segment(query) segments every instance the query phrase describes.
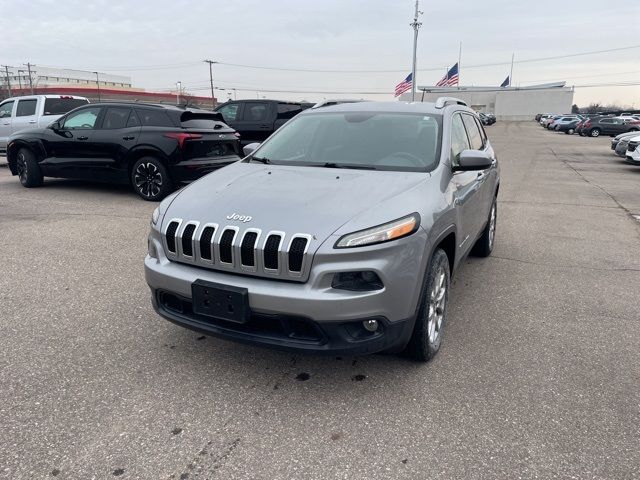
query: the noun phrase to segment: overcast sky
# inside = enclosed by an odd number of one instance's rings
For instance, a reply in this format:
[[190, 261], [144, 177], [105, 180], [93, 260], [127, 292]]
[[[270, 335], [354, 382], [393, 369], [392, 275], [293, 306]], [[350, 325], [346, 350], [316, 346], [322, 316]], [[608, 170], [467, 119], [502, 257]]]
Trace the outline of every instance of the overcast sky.
[[[200, 61], [205, 58], [234, 64], [313, 70], [335, 70], [340, 72], [295, 72], [214, 65], [214, 82], [217, 87], [236, 88], [238, 98], [272, 97], [295, 100], [346, 97], [392, 100], [393, 87], [409, 73], [411, 66], [413, 0], [303, 0], [147, 1], [0, 0], [2, 37], [0, 63], [14, 65], [30, 62], [39, 65], [68, 67], [131, 76], [135, 85], [151, 90], [175, 88], [176, 81], [181, 81], [189, 93], [209, 95], [208, 67]], [[522, 85], [564, 80], [576, 87], [575, 102], [581, 105], [596, 101], [640, 107], [640, 86], [586, 88], [579, 85], [618, 82], [640, 82], [640, 0], [624, 0], [613, 4], [596, 0], [555, 1], [489, 0], [421, 0], [423, 13], [418, 45], [418, 69], [436, 69], [418, 72], [417, 85], [433, 85], [443, 75], [445, 67], [457, 62], [459, 42], [462, 42], [461, 84], [498, 86], [509, 73], [511, 54], [515, 52], [514, 83]], [[524, 60], [627, 47], [637, 48], [538, 62], [516, 63]], [[343, 72], [347, 70], [393, 70], [385, 73]], [[216, 97], [225, 101], [229, 92], [216, 90]], [[506, 65], [470, 68], [475, 64], [502, 63]], [[267, 90], [295, 90], [303, 92], [271, 92]], [[319, 92], [352, 92], [345, 95]], [[390, 92], [377, 96], [372, 92]]]

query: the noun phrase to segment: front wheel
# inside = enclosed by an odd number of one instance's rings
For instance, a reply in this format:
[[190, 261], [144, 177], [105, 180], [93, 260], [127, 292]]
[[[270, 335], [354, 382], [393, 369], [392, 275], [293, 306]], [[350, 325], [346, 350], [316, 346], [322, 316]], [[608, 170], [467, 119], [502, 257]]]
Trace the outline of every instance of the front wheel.
[[448, 301], [448, 293], [450, 285], [450, 269], [447, 254], [439, 247], [434, 253], [428, 266], [425, 285], [421, 296], [420, 303], [413, 332], [405, 351], [408, 356], [415, 360], [425, 362], [431, 360], [439, 350], [444, 332]]
[[20, 182], [23, 186], [28, 188], [41, 186], [43, 183], [43, 175], [35, 156], [31, 151], [25, 148], [23, 148], [18, 151], [16, 159], [16, 166], [17, 172]]
[[593, 137], [599, 137], [601, 132], [600, 133], [600, 129], [596, 128], [595, 128], [590, 131], [590, 136]]
[[132, 185], [137, 194], [147, 201], [160, 201], [172, 191], [172, 182], [164, 165], [158, 159], [151, 157], [144, 157], [135, 162], [132, 169], [131, 176]]
[[566, 132], [566, 133], [570, 135], [574, 134], [575, 130], [571, 128]]

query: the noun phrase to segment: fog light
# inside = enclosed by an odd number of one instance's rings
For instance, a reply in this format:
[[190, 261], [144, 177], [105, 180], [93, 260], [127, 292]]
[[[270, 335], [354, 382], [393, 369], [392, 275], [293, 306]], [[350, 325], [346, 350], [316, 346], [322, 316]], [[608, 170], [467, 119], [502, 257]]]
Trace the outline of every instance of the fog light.
[[374, 332], [377, 331], [378, 327], [378, 321], [374, 319], [369, 319], [371, 320], [367, 320], [363, 321], [363, 326], [366, 330], [370, 332]]
[[151, 239], [152, 238], [148, 238], [148, 253], [151, 258], [158, 259], [158, 253], [155, 244]]

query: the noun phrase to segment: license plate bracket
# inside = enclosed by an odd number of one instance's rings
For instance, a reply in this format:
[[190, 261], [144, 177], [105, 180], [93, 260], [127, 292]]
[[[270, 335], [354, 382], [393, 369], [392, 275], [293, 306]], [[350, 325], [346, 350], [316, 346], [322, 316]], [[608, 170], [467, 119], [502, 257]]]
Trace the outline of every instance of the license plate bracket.
[[192, 307], [194, 313], [200, 315], [211, 318], [238, 323], [245, 323], [249, 320], [250, 312], [248, 297], [248, 290], [244, 288], [219, 284], [202, 280], [196, 280], [192, 285]]

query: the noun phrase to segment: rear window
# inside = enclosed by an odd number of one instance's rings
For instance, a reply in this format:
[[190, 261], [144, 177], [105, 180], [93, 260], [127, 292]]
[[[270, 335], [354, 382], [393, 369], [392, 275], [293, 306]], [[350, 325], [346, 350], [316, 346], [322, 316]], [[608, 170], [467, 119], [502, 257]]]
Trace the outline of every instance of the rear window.
[[63, 97], [59, 98], [46, 98], [44, 106], [44, 116], [55, 115], [62, 115], [78, 107], [88, 104], [88, 100], [84, 99], [79, 99], [67, 97]]
[[145, 126], [173, 127], [173, 124], [167, 115], [163, 110], [147, 109], [135, 109], [142, 125]]
[[222, 121], [224, 118], [220, 112], [199, 112], [187, 111], [181, 114], [180, 119], [181, 127], [189, 129], [196, 129], [215, 130], [219, 131], [224, 130], [231, 131], [232, 129]]

